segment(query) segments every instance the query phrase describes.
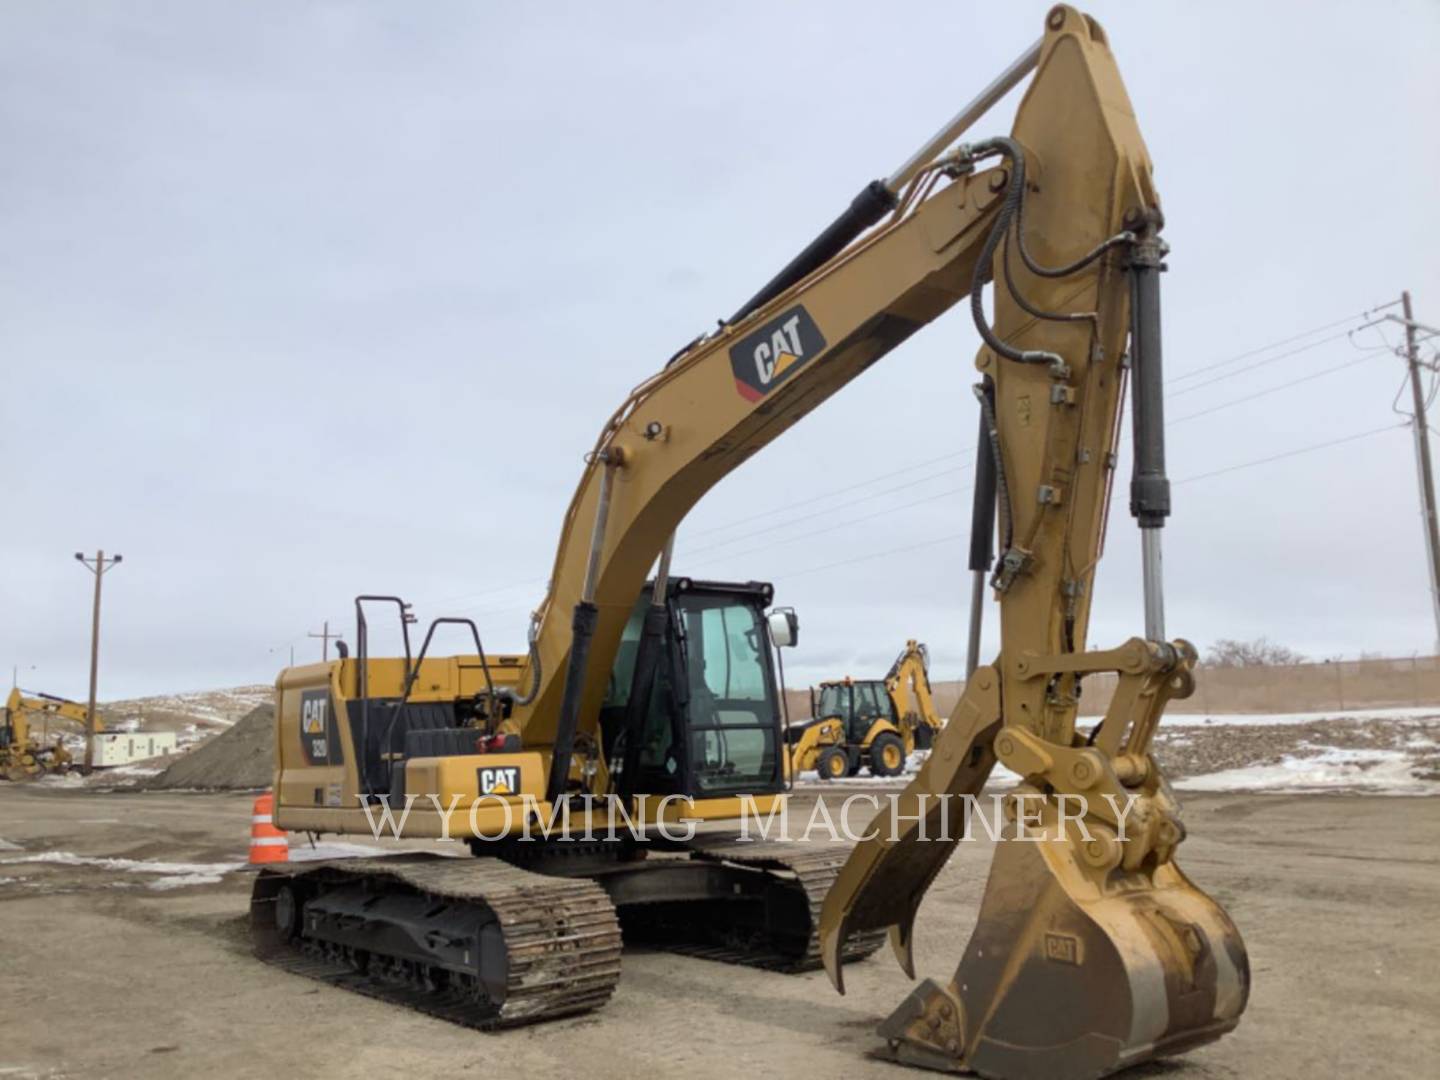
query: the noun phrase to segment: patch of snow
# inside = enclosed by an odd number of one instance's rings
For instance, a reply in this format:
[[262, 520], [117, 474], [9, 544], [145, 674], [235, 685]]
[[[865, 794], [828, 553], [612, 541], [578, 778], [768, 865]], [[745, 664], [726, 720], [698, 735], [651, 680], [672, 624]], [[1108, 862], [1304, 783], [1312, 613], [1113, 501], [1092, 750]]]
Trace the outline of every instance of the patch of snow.
[[[1432, 706], [1353, 710], [1349, 711], [1339, 710], [1303, 713], [1266, 713], [1262, 714], [1218, 713], [1182, 714], [1168, 711], [1163, 717], [1163, 729], [1234, 726], [1241, 727], [1263, 727], [1333, 721], [1351, 722], [1369, 720], [1440, 720], [1440, 710]], [[1098, 722], [1099, 716], [1080, 717], [1082, 722]]]
[[1413, 773], [1413, 760], [1403, 750], [1343, 749], [1330, 747], [1317, 755], [1302, 757], [1288, 755], [1278, 764], [1250, 766], [1177, 779], [1173, 784], [1177, 789], [1192, 791], [1242, 791], [1288, 793], [1340, 791], [1393, 795], [1440, 795], [1440, 783], [1421, 779]]
[[16, 857], [0, 858], [0, 864], [10, 865], [24, 863], [57, 865], [77, 867], [89, 867], [116, 872], [160, 875], [149, 887], [163, 889], [174, 888], [189, 884], [211, 884], [219, 882], [224, 874], [240, 869], [247, 864], [243, 861], [212, 863], [178, 863], [107, 857], [91, 857], [63, 851], [47, 851]]
[[20, 845], [7, 841], [0, 837], [0, 852], [7, 851], [19, 851], [24, 850]]
[[34, 782], [53, 786], [76, 787], [84, 786], [84, 779], [78, 771], [72, 771], [64, 774], [52, 773], [45, 774]]
[[162, 876], [148, 883], [147, 887], [153, 890], [162, 891], [191, 886], [214, 884], [219, 883], [226, 871], [219, 871], [214, 873], [194, 873]]
[[291, 861], [302, 862], [309, 861], [381, 856], [387, 853], [384, 849], [353, 843], [333, 841], [318, 841], [313, 847], [303, 839], [298, 842], [292, 839], [289, 851]]
[[95, 775], [105, 777], [133, 777], [144, 778], [158, 775], [165, 770], [162, 766], [147, 765], [141, 762], [107, 768], [102, 772]]
[[[149, 889], [162, 891], [194, 886], [217, 884], [228, 874], [243, 869], [248, 863], [242, 860], [208, 863], [192, 863], [137, 860], [115, 857], [85, 856], [65, 851], [47, 851], [30, 854], [0, 858], [0, 865], [25, 864], [44, 864], [73, 867], [85, 867], [125, 874], [156, 875], [144, 885]], [[298, 862], [380, 856], [387, 853], [382, 849], [361, 844], [342, 842], [319, 842], [313, 847], [303, 841], [291, 844], [290, 860]], [[4, 850], [24, 850], [9, 844]], [[25, 879], [9, 878], [0, 882], [20, 881]]]

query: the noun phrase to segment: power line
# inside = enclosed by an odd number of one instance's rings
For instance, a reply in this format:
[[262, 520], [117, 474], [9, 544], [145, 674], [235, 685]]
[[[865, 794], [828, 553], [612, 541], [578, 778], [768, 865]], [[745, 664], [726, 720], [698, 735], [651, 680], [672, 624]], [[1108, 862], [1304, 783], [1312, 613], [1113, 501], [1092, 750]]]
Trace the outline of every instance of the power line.
[[[1388, 350], [1383, 347], [1376, 347], [1360, 357], [1308, 375], [1300, 376], [1277, 385], [1171, 420], [1169, 424], [1177, 424], [1244, 403], [1291, 387], [1345, 370]], [[897, 487], [832, 507], [818, 513], [807, 515], [684, 553], [687, 558], [711, 552], [732, 543], [751, 538], [828, 514], [833, 509], [840, 509], [889, 494], [902, 488]], [[846, 524], [862, 522], [971, 490], [973, 484], [951, 489], [852, 520]], [[722, 558], [736, 558], [767, 551], [767, 546], [728, 554]], [[813, 536], [813, 530], [798, 537], [787, 538], [776, 542], [782, 544]], [[924, 480], [935, 479], [959, 470], [955, 469], [932, 475]], [[910, 487], [924, 481], [917, 481], [903, 486]]]
[[726, 524], [696, 531], [688, 535], [707, 536], [733, 527], [769, 517], [785, 510], [800, 508], [849, 491], [946, 460], [973, 455], [974, 448], [967, 448], [913, 464], [829, 491], [743, 518], [735, 519]]
[[1307, 446], [1200, 474], [1173, 481], [1177, 485], [1196, 481], [1222, 475], [1340, 445], [1355, 442], [1388, 431], [1399, 430], [1409, 425], [1403, 424], [1392, 424], [1328, 441]]
[[[974, 454], [972, 448], [908, 466], [767, 511], [736, 520], [724, 525], [688, 534], [692, 536], [706, 536], [814, 503], [941, 461]], [[687, 552], [687, 556], [698, 555], [741, 540], [822, 516], [831, 510], [851, 506], [958, 471], [958, 467], [903, 485], [890, 487], [884, 491], [845, 502], [817, 513], [805, 515]], [[1300, 340], [1325, 330], [1355, 322], [1367, 314], [1363, 312], [1324, 324], [1181, 375], [1172, 381], [1181, 381]], [[1170, 393], [1167, 398], [1211, 385], [1350, 336], [1347, 331], [1326, 337], [1246, 367]], [[1322, 371], [1297, 377], [1283, 384], [1188, 415], [1172, 422], [1177, 423], [1216, 411], [1345, 369], [1359, 361], [1351, 361]], [[1362, 360], [1387, 349], [1383, 346], [1367, 351]]]
[[[974, 449], [970, 448], [906, 466], [796, 502], [738, 519], [723, 525], [688, 534], [692, 536], [706, 536], [755, 521], [765, 519], [788, 510], [802, 507], [899, 475], [945, 460], [973, 455]], [[1203, 366], [1168, 380], [1172, 382], [1180, 382], [1200, 374], [1220, 368], [1303, 339], [1317, 333], [1354, 322], [1365, 317], [1369, 312], [1359, 313], [1326, 323], [1223, 360]], [[1227, 373], [1192, 386], [1173, 391], [1166, 397], [1177, 396], [1234, 377], [1278, 361], [1289, 358], [1349, 336], [1349, 330], [1323, 338], [1249, 366], [1239, 371]], [[1298, 377], [1286, 385], [1293, 385], [1342, 370], [1347, 364], [1318, 373]], [[1241, 398], [1232, 403], [1228, 403], [1191, 415], [1197, 416], [1249, 400], [1249, 398]], [[880, 497], [900, 488], [888, 488], [886, 491], [841, 505], [852, 505], [867, 499]], [[732, 541], [727, 540], [690, 553], [697, 554]], [[1284, 385], [1252, 395], [1257, 397], [1280, 390]], [[1373, 353], [1385, 351], [1386, 347], [1381, 346], [1366, 352], [1366, 358]], [[959, 469], [954, 469], [936, 474], [931, 479]], [[816, 515], [807, 515], [794, 521], [807, 520]], [[759, 535], [750, 532], [747, 536]]]
[[1176, 397], [1255, 370], [1319, 347], [1349, 337], [1349, 332], [1342, 332], [1253, 363], [1238, 371], [1224, 373], [1191, 385], [1170, 392], [1167, 397]]
[[310, 638], [322, 640], [322, 662], [328, 662], [328, 655], [329, 643], [332, 638], [339, 642], [343, 635], [339, 630], [332, 634], [329, 629], [330, 620], [323, 620], [321, 632], [311, 632], [306, 635]]
[[[1404, 424], [1387, 426], [1325, 442], [1297, 448], [1281, 453], [1174, 481], [1171, 483], [1178, 484], [1189, 483], [1302, 455], [1370, 437], [1384, 432], [1405, 428]], [[795, 577], [853, 565], [862, 562], [919, 549], [950, 541], [969, 538], [967, 533], [954, 533], [921, 542], [886, 549], [827, 564], [774, 575], [787, 581]]]
[[[891, 486], [880, 492], [843, 502], [833, 504], [821, 510], [740, 535], [698, 549], [685, 551], [686, 558], [716, 550], [725, 546], [794, 525], [832, 514], [836, 511], [887, 496], [960, 471], [958, 466], [905, 484]], [[955, 493], [955, 491], [945, 491], [918, 501], [922, 502]], [[852, 521], [862, 521], [878, 515], [869, 515]], [[958, 490], [970, 490], [967, 486]], [[896, 507], [890, 509], [901, 509], [905, 507]], [[905, 505], [918, 505], [918, 502]]]
[[1293, 378], [1282, 383], [1167, 421], [1168, 424], [1177, 424], [1200, 417], [1262, 397], [1351, 368], [1387, 350], [1383, 346], [1367, 352], [1362, 356], [1310, 374]]
[[[917, 462], [778, 507], [687, 534], [691, 536], [709, 536], [795, 509], [811, 505], [933, 464], [974, 455], [974, 448], [967, 448]], [[1222, 360], [1171, 377], [1170, 383], [1182, 382], [1366, 317], [1370, 312], [1362, 312], [1314, 327]], [[687, 554], [692, 556], [819, 517], [832, 510], [852, 506], [930, 481], [961, 470], [957, 467], [842, 503], [819, 512], [800, 516], [715, 543]], [[1325, 337], [1234, 371], [1170, 392], [1167, 397], [1177, 396], [1297, 355], [1348, 336], [1347, 332]], [[1334, 373], [1359, 363], [1355, 360], [1292, 380], [1176, 419], [1172, 423], [1183, 422]], [[1370, 436], [1392, 428], [1386, 427], [1357, 435], [1179, 480], [1174, 483], [1186, 483], [1270, 462]], [[516, 589], [544, 586], [546, 579], [532, 579], [437, 600], [419, 601], [427, 605], [448, 605], [457, 601], [492, 595]], [[949, 490], [854, 520], [863, 521], [962, 493], [967, 487]], [[817, 572], [832, 565], [839, 566], [942, 542], [938, 540], [894, 549], [801, 572]], [[482, 613], [496, 613], [523, 609], [516, 607], [478, 609]], [[1359, 359], [1366, 359], [1388, 347], [1378, 347]], [[736, 558], [763, 550], [731, 553]], [[787, 543], [812, 534], [806, 534], [776, 542]], [[302, 641], [307, 636], [302, 633], [291, 641]]]
[[[943, 498], [961, 494], [972, 489], [973, 484], [969, 484], [929, 496], [898, 506], [886, 508], [871, 514], [848, 520], [845, 525], [858, 524]], [[811, 538], [814, 534], [814, 530], [797, 536], [785, 538], [766, 546], [730, 553], [722, 558], [732, 559], [763, 553], [773, 547]]]
[[924, 548], [951, 541], [968, 538], [968, 532], [949, 534], [928, 540], [871, 553], [840, 561], [784, 574], [786, 580], [797, 577], [856, 564], [862, 562]]
[[1314, 334], [1365, 318], [1371, 312], [1367, 311], [1315, 327], [1269, 344], [1252, 349], [1229, 358], [1199, 367], [1170, 378], [1170, 382], [1180, 382], [1240, 361], [1301, 340]]
[[[690, 536], [707, 536], [745, 523], [764, 519], [786, 510], [803, 507], [896, 476], [939, 462], [974, 455], [972, 447], [915, 463], [778, 508], [732, 521], [727, 525], [686, 534]], [[958, 466], [899, 485], [891, 485], [882, 491], [830, 506], [821, 511], [786, 520], [764, 528], [725, 539], [686, 554], [693, 556], [825, 515], [836, 509], [845, 508], [911, 488], [960, 471], [964, 466]], [[543, 586], [547, 579], [533, 579], [526, 582], [492, 587], [488, 589], [436, 599], [417, 600], [417, 606], [447, 606], [458, 602], [501, 593], [515, 589]], [[296, 642], [303, 641], [309, 635], [302, 634], [291, 640]], [[481, 610], [519, 610], [509, 606], [502, 608]], [[330, 616], [333, 621], [341, 621], [345, 616]], [[938, 498], [952, 493], [944, 491]], [[893, 509], [902, 509], [917, 503]]]

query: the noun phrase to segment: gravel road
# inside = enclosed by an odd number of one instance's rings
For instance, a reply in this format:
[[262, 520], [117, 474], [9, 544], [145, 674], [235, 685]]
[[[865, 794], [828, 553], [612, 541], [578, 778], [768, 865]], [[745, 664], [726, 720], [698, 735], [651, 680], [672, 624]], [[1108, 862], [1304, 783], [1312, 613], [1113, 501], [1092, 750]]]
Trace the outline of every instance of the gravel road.
[[[608, 1007], [592, 1016], [496, 1035], [482, 1035], [266, 968], [248, 955], [242, 923], [250, 877], [231, 865], [244, 859], [251, 796], [238, 794], [124, 793], [0, 784], [0, 998], [11, 1003], [0, 1051], [0, 1077], [284, 1077], [288, 1080], [402, 1073], [409, 1078], [578, 1074], [590, 1080], [658, 1076], [900, 1077], [917, 1075], [866, 1058], [874, 1026], [905, 993], [909, 984], [886, 953], [848, 969], [848, 996], [836, 996], [822, 974], [781, 976], [654, 952], [627, 950], [622, 986]], [[1181, 860], [1191, 876], [1226, 904], [1247, 939], [1256, 981], [1250, 1009], [1236, 1033], [1183, 1059], [1145, 1067], [1136, 1076], [1199, 1077], [1428, 1076], [1440, 1052], [1440, 986], [1432, 972], [1440, 947], [1434, 903], [1440, 880], [1440, 799], [1371, 796], [1197, 795], [1186, 799], [1190, 835]], [[921, 909], [915, 952], [923, 974], [947, 977], [961, 954], [983, 885], [988, 845], [962, 845]]]

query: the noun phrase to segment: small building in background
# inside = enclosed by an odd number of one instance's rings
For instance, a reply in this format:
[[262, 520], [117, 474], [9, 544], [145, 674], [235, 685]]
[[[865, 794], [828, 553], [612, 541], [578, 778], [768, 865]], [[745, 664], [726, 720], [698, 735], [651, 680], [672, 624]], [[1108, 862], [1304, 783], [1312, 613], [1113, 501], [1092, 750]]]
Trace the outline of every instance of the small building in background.
[[177, 748], [176, 732], [158, 731], [107, 731], [94, 735], [94, 763], [95, 767], [110, 767], [124, 765], [175, 752]]

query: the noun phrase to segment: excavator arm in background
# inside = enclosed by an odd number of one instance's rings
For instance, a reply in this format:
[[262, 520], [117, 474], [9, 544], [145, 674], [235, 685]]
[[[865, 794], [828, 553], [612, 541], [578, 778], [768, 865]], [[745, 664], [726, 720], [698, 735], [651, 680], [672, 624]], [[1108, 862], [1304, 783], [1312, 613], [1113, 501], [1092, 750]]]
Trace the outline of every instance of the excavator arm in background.
[[14, 687], [6, 700], [3, 723], [0, 727], [0, 776], [14, 780], [21, 780], [47, 772], [62, 771], [72, 765], [72, 757], [58, 738], [51, 745], [41, 745], [34, 737], [35, 723], [57, 721], [79, 725], [83, 729], [88, 728], [88, 710], [84, 705], [48, 694], [28, 695]]
[[914, 744], [908, 748], [930, 749], [935, 735], [944, 723], [935, 708], [929, 676], [929, 658], [926, 646], [912, 639], [908, 641], [885, 678], [885, 684], [898, 721], [906, 735], [907, 743]]

